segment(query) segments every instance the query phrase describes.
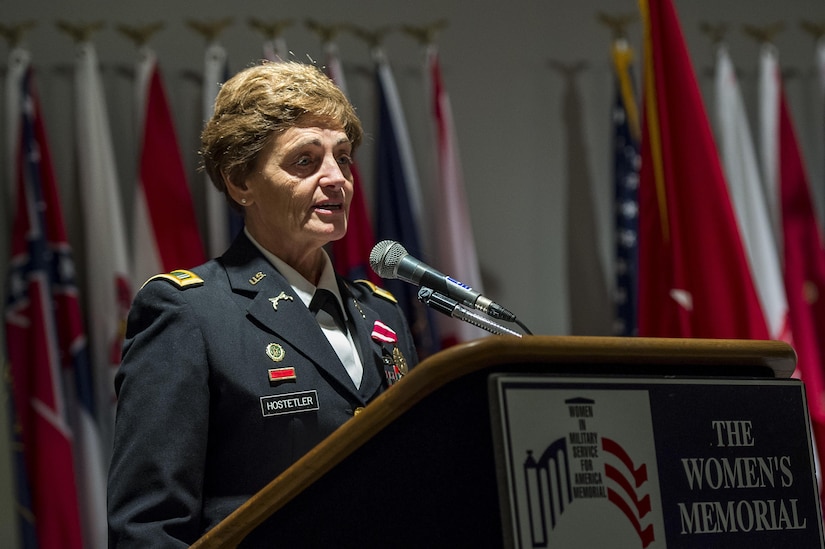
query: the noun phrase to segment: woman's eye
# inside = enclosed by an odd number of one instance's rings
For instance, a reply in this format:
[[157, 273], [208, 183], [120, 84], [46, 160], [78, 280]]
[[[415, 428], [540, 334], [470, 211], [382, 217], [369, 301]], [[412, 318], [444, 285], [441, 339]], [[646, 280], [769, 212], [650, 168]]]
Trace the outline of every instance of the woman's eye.
[[344, 165], [349, 165], [353, 164], [353, 160], [351, 156], [347, 155], [341, 155], [338, 160], [339, 164]]
[[301, 157], [295, 162], [296, 166], [304, 167], [307, 166], [311, 165], [312, 161], [310, 157], [304, 156], [305, 157]]

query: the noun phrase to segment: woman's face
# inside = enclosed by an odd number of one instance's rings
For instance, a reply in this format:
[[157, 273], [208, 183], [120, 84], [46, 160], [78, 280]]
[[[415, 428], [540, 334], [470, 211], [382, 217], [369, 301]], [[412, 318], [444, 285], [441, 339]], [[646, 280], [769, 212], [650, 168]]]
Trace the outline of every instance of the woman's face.
[[246, 189], [240, 189], [241, 195], [232, 197], [241, 202], [245, 199], [245, 220], [247, 227], [258, 242], [287, 262], [295, 255], [299, 257], [345, 235], [349, 210], [353, 193], [352, 158], [352, 146], [343, 129], [327, 119], [311, 118], [274, 136], [261, 152], [256, 170], [246, 181]]

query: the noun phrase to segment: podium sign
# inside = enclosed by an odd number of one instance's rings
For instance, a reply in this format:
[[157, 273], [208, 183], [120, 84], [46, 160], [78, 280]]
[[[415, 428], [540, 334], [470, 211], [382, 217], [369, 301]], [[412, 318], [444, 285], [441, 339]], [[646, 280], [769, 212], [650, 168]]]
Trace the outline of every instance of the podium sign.
[[493, 424], [505, 543], [516, 548], [618, 547], [648, 549], [672, 547], [694, 548], [824, 547], [821, 514], [814, 471], [809, 425], [803, 386], [798, 380], [695, 379], [522, 376], [501, 373], [490, 377]]

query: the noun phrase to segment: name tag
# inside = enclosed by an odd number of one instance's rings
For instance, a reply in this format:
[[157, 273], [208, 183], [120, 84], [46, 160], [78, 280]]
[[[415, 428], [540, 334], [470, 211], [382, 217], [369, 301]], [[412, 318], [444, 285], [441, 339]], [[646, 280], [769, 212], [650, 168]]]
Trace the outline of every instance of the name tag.
[[316, 410], [319, 409], [318, 403], [317, 390], [307, 391], [280, 395], [276, 395], [260, 397], [263, 417]]

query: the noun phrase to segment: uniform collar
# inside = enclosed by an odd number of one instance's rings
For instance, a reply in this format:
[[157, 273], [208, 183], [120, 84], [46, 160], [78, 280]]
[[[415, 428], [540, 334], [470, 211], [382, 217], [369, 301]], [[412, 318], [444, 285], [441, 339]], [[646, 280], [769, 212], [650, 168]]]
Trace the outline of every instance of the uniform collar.
[[328, 290], [333, 293], [345, 315], [345, 321], [347, 316], [346, 309], [338, 285], [334, 269], [331, 260], [325, 250], [321, 249], [323, 256], [324, 263], [317, 287], [310, 282], [306, 278], [280, 258], [262, 246], [248, 231], [245, 226], [244, 232], [248, 238], [268, 261], [280, 272], [304, 304], [308, 307], [316, 289], [321, 288]]

